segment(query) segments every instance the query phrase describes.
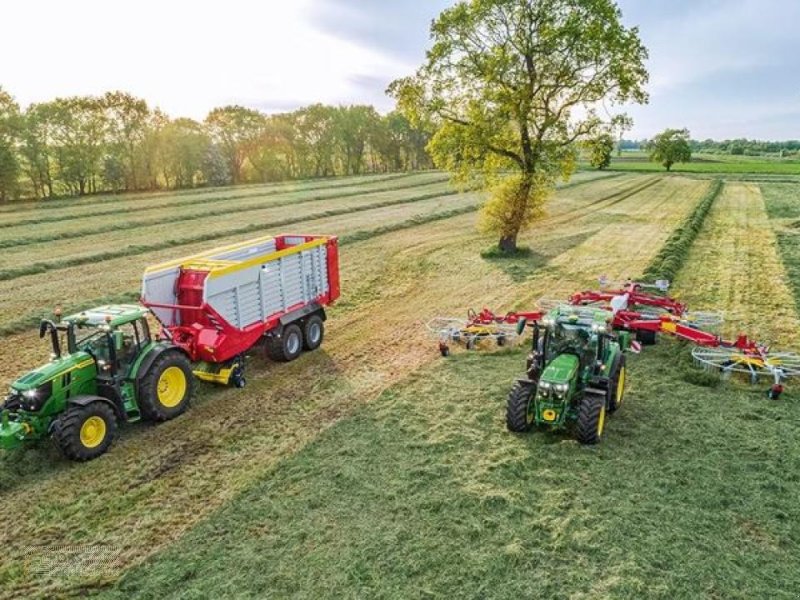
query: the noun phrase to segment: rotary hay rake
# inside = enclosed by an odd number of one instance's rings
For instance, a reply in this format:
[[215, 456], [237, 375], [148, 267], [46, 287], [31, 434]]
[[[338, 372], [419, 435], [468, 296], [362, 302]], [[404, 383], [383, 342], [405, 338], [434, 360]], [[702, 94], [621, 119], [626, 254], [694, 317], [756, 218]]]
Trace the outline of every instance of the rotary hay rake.
[[[792, 378], [800, 377], [800, 355], [793, 352], [776, 351], [742, 333], [733, 340], [726, 340], [712, 330], [724, 321], [719, 313], [690, 311], [686, 305], [667, 295], [669, 281], [661, 280], [648, 284], [630, 281], [611, 287], [605, 278], [600, 278], [600, 290], [583, 291], [573, 294], [566, 303], [570, 305], [605, 309], [612, 313], [611, 326], [615, 331], [626, 331], [636, 336], [631, 349], [637, 353], [642, 346], [656, 343], [658, 334], [665, 334], [693, 343], [692, 356], [697, 365], [711, 371], [719, 372], [724, 379], [738, 373], [754, 385], [766, 378], [772, 382], [767, 393], [770, 399], [778, 399], [784, 390], [784, 382]], [[499, 342], [518, 341], [523, 329], [515, 326], [522, 320], [539, 321], [548, 310], [565, 303], [557, 300], [541, 299], [538, 303], [541, 310], [533, 312], [513, 312], [499, 317], [487, 309], [477, 313], [470, 311], [467, 320], [449, 319], [450, 328], [436, 328], [436, 320], [429, 322], [429, 329], [439, 334], [439, 349], [444, 357], [450, 353], [448, 342], [462, 342], [469, 349], [478, 347], [476, 342], [482, 327], [486, 328], [484, 337], [494, 337]]]

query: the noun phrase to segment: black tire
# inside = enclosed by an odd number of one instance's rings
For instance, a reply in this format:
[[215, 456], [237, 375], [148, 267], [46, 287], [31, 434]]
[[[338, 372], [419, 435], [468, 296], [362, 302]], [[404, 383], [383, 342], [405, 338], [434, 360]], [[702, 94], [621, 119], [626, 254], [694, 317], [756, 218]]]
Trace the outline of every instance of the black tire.
[[596, 444], [601, 439], [605, 423], [606, 409], [606, 398], [604, 393], [589, 391], [585, 391], [581, 399], [578, 408], [578, 417], [576, 427], [576, 436], [578, 441], [583, 444]]
[[636, 337], [639, 342], [643, 345], [655, 345], [657, 340], [657, 332], [653, 331], [645, 330], [640, 330], [636, 332]]
[[324, 337], [324, 323], [322, 318], [318, 315], [313, 315], [305, 321], [303, 328], [303, 348], [308, 351], [312, 351], [316, 349], [322, 344]]
[[[105, 401], [98, 400], [83, 406], [70, 406], [53, 424], [53, 438], [66, 458], [77, 461], [87, 461], [95, 458], [105, 453], [108, 449], [112, 442], [117, 430], [117, 419], [114, 411]], [[98, 419], [102, 421], [102, 432], [98, 431], [96, 423]], [[95, 440], [87, 436], [87, 431], [93, 432]]]
[[142, 418], [149, 421], [160, 422], [175, 418], [187, 410], [194, 395], [195, 380], [187, 357], [179, 351], [167, 351], [156, 358], [145, 375], [139, 388], [138, 404], [141, 412]]
[[623, 402], [626, 380], [625, 373], [626, 359], [624, 355], [618, 355], [612, 366], [611, 372], [611, 376], [607, 393], [607, 410], [610, 415], [615, 412]]
[[536, 387], [532, 385], [526, 385], [518, 381], [511, 390], [507, 400], [507, 406], [506, 421], [508, 430], [512, 432], [520, 433], [529, 431], [533, 425], [533, 419], [531, 418], [530, 405], [534, 398]]
[[496, 343], [498, 347], [502, 347], [506, 345], [506, 340], [507, 342], [505, 335], [501, 334], [496, 337]]
[[301, 353], [303, 349], [303, 336], [300, 328], [297, 324], [293, 323], [284, 327], [280, 336], [274, 336], [269, 338], [267, 344], [267, 350], [269, 357], [273, 360], [281, 362], [289, 362], [297, 358]]
[[447, 357], [450, 355], [450, 351], [449, 346], [444, 345], [440, 345], [439, 349], [442, 357]]

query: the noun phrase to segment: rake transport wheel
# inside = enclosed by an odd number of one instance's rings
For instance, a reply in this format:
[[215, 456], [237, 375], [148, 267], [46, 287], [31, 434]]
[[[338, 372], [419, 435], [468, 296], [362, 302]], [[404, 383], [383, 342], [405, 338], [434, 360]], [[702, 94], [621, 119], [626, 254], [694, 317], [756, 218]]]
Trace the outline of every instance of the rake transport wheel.
[[587, 390], [583, 394], [578, 407], [578, 415], [576, 427], [576, 438], [582, 444], [595, 444], [600, 441], [604, 431], [606, 412], [606, 398], [605, 393]]
[[167, 351], [156, 358], [142, 381], [139, 397], [139, 407], [144, 419], [157, 422], [169, 420], [185, 412], [194, 393], [194, 379], [188, 359], [179, 351]]
[[610, 384], [607, 391], [607, 410], [609, 414], [615, 412], [619, 407], [622, 404], [625, 390], [626, 376], [626, 360], [624, 355], [618, 355], [612, 366]]
[[323, 320], [320, 316], [315, 314], [308, 318], [305, 322], [303, 328], [303, 348], [308, 351], [312, 351], [316, 349], [321, 345], [324, 338], [324, 324]]
[[102, 400], [98, 400], [83, 406], [72, 405], [53, 423], [53, 437], [62, 452], [67, 458], [77, 461], [86, 461], [97, 457], [106, 452], [111, 444], [117, 429], [117, 420], [112, 408]]
[[301, 353], [303, 349], [303, 335], [300, 328], [297, 324], [293, 323], [284, 327], [282, 333], [278, 336], [273, 336], [268, 338], [266, 347], [268, 356], [273, 360], [280, 362], [289, 362], [296, 359]]
[[536, 390], [536, 386], [532, 384], [527, 385], [517, 381], [510, 392], [507, 401], [507, 413], [506, 415], [507, 427], [509, 431], [520, 433], [529, 431], [532, 428], [534, 420], [534, 395]]

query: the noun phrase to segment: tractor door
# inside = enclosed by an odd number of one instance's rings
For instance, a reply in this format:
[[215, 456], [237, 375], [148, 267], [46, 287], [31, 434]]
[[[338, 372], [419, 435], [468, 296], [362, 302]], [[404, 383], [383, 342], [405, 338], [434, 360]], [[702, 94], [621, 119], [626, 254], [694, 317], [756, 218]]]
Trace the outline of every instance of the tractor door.
[[124, 324], [116, 328], [113, 334], [114, 337], [116, 360], [115, 370], [121, 379], [125, 379], [129, 378], [132, 368], [141, 352], [151, 341], [149, 329], [146, 321], [143, 317], [142, 319]]

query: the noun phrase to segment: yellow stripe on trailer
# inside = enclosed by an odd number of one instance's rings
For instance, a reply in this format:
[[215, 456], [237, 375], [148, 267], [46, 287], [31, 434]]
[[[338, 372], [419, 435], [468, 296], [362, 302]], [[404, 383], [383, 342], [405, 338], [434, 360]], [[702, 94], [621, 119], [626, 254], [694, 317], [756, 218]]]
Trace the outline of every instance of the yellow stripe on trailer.
[[292, 246], [276, 252], [274, 251], [254, 257], [245, 261], [239, 262], [226, 266], [210, 270], [208, 276], [211, 279], [225, 275], [244, 269], [269, 262], [313, 248], [324, 245], [328, 242], [328, 238], [321, 238], [313, 241], [297, 245]]
[[269, 241], [276, 238], [273, 236], [262, 236], [264, 237], [250, 239], [242, 242], [235, 243], [220, 247], [216, 247], [210, 250], [193, 255], [186, 256], [168, 261], [159, 264], [146, 267], [145, 274], [148, 274], [181, 266], [185, 263], [198, 262], [204, 259], [208, 259], [209, 255], [225, 253], [236, 250], [240, 248]]

